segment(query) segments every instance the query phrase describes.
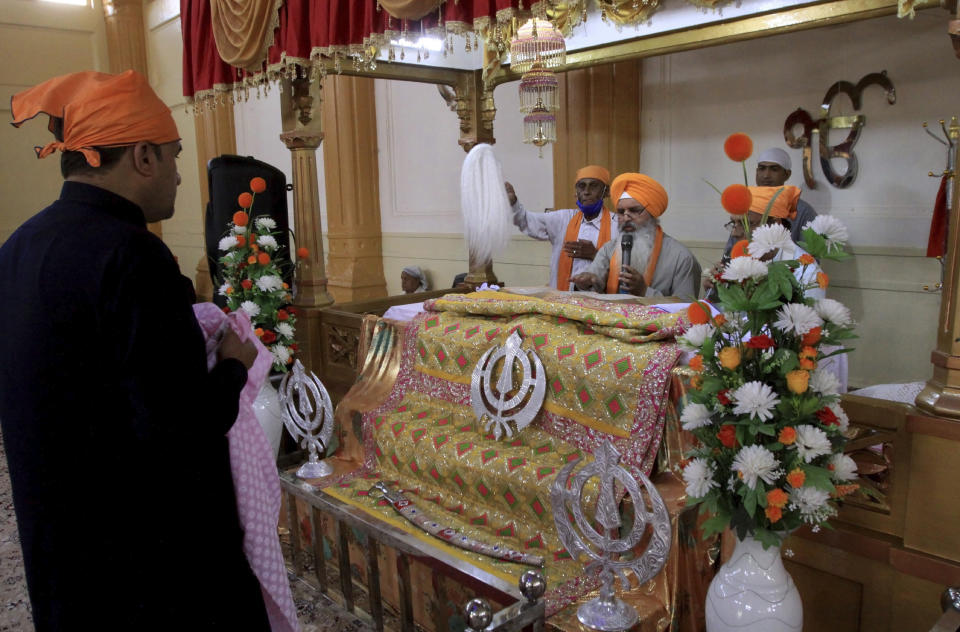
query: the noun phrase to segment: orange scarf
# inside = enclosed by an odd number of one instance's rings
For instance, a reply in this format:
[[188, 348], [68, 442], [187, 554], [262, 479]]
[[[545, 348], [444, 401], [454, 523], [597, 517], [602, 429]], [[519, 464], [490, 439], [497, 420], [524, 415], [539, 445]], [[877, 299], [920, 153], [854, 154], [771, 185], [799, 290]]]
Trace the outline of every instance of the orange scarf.
[[[658, 226], [656, 232], [652, 252], [646, 269], [644, 273], [644, 280], [647, 286], [649, 287], [653, 279], [661, 250], [663, 238], [663, 233], [662, 228]], [[610, 262], [606, 287], [606, 292], [610, 294], [618, 293], [619, 287], [619, 281], [621, 249], [615, 248], [612, 256]]]
[[[561, 249], [559, 256], [557, 274], [557, 289], [563, 291], [569, 290], [573, 259]], [[601, 224], [596, 249], [600, 248], [611, 238], [611, 212], [604, 207], [601, 212]], [[578, 240], [583, 214], [582, 212], [577, 212], [570, 220], [564, 238], [564, 242], [574, 241]]]

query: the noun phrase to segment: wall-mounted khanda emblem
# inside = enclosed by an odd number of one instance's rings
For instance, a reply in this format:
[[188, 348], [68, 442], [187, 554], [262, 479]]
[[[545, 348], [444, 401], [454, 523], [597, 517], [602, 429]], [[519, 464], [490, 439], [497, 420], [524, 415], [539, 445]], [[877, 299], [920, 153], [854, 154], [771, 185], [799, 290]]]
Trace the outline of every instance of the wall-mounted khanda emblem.
[[[515, 330], [502, 346], [494, 346], [487, 350], [474, 367], [471, 378], [471, 405], [477, 418], [489, 432], [491, 428], [495, 438], [500, 439], [504, 434], [510, 438], [514, 433], [508, 422], [514, 421], [518, 432], [531, 423], [542, 406], [546, 390], [545, 372], [542, 363], [536, 353], [530, 350], [525, 351], [521, 348], [522, 340]], [[514, 372], [516, 366], [519, 370], [519, 383], [514, 385]]]
[[[799, 108], [789, 115], [784, 124], [784, 138], [790, 147], [803, 149], [803, 171], [806, 184], [811, 188], [817, 188], [812, 169], [813, 134], [819, 134], [819, 154], [821, 166], [827, 180], [837, 188], [845, 188], [852, 184], [858, 173], [858, 159], [853, 149], [865, 124], [865, 116], [861, 114], [849, 116], [830, 116], [833, 103], [837, 95], [844, 94], [850, 99], [854, 110], [860, 111], [862, 102], [862, 92], [868, 85], [878, 85], [885, 91], [887, 102], [892, 105], [896, 102], [895, 88], [885, 72], [867, 74], [855, 85], [845, 81], [838, 81], [828, 89], [821, 104], [820, 117], [816, 122], [806, 110]], [[849, 130], [843, 142], [830, 146], [830, 129]], [[832, 159], [846, 160], [846, 169], [842, 174], [835, 171]], [[802, 133], [797, 137], [795, 129], [802, 126]]]

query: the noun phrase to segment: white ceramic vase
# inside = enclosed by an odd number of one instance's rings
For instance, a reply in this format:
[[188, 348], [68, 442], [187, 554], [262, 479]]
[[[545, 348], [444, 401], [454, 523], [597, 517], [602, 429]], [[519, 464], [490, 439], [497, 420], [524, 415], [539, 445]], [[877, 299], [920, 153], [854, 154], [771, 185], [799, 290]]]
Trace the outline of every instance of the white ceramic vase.
[[802, 628], [802, 605], [799, 593], [791, 577], [783, 565], [780, 546], [764, 549], [762, 544], [748, 535], [744, 540], [739, 540], [731, 557], [718, 571], [710, 585], [706, 601], [706, 626], [708, 632], [800, 632]]
[[253, 403], [254, 413], [264, 432], [271, 447], [272, 453], [275, 459], [278, 455], [284, 426], [282, 412], [278, 392], [269, 379], [264, 384]]

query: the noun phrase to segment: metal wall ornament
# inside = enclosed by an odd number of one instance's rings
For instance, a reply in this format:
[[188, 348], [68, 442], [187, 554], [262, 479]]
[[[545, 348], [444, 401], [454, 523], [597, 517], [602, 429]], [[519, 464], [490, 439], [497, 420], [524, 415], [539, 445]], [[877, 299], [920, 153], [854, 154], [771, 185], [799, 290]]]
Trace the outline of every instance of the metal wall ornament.
[[[501, 346], [496, 345], [489, 348], [475, 365], [471, 375], [470, 403], [478, 421], [498, 440], [504, 435], [508, 438], [513, 436], [513, 430], [510, 425], [511, 420], [516, 426], [518, 433], [532, 422], [541, 408], [546, 394], [546, 376], [542, 363], [535, 351], [522, 349], [522, 339], [515, 330]], [[514, 367], [520, 368], [520, 384], [514, 387]], [[494, 374], [499, 367], [499, 375]]]
[[325, 387], [313, 372], [307, 373], [299, 359], [294, 362], [291, 372], [285, 375], [280, 385], [279, 395], [284, 417], [284, 424], [291, 435], [299, 444], [309, 452], [308, 461], [297, 470], [296, 475], [303, 480], [327, 476], [333, 472], [333, 468], [320, 457], [326, 450], [332, 436], [335, 424], [331, 399]]
[[[821, 117], [815, 121], [806, 110], [799, 108], [790, 114], [784, 122], [784, 137], [788, 146], [802, 149], [803, 161], [803, 173], [806, 184], [811, 188], [817, 188], [812, 169], [813, 134], [819, 134], [819, 156], [822, 170], [829, 183], [838, 188], [848, 188], [854, 181], [858, 173], [858, 160], [853, 148], [858, 140], [866, 121], [865, 116], [861, 114], [846, 116], [831, 116], [834, 100], [841, 94], [847, 95], [856, 111], [861, 109], [863, 89], [871, 85], [879, 85], [884, 91], [889, 105], [896, 103], [896, 91], [885, 70], [878, 73], [870, 73], [859, 80], [856, 85], [846, 81], [837, 81], [827, 90], [820, 107]], [[850, 129], [844, 141], [836, 145], [829, 145], [830, 129]], [[841, 174], [834, 169], [831, 159], [846, 160], [846, 170]], [[802, 132], [798, 137], [794, 130], [798, 127], [802, 127]]]
[[[581, 468], [571, 477], [573, 470], [581, 461], [572, 462], [563, 468], [552, 484], [550, 496], [553, 515], [559, 537], [568, 552], [577, 560], [585, 556], [591, 559], [585, 569], [587, 573], [598, 572], [602, 582], [598, 597], [581, 605], [577, 612], [578, 620], [587, 627], [606, 632], [629, 629], [637, 622], [638, 616], [634, 608], [616, 596], [613, 589], [615, 579], [619, 579], [622, 591], [631, 588], [626, 571], [633, 571], [641, 586], [653, 578], [665, 565], [671, 549], [671, 527], [669, 515], [661, 496], [648, 478], [640, 472], [632, 473], [619, 464], [620, 454], [608, 440], [595, 451], [593, 462]], [[632, 502], [634, 511], [633, 527], [621, 538], [622, 525], [614, 483], [620, 483]], [[599, 481], [595, 514], [591, 520], [585, 515], [583, 494], [586, 483], [595, 476]], [[631, 555], [646, 534], [648, 525], [651, 531], [646, 549], [640, 555]], [[594, 525], [602, 527], [599, 532]]]

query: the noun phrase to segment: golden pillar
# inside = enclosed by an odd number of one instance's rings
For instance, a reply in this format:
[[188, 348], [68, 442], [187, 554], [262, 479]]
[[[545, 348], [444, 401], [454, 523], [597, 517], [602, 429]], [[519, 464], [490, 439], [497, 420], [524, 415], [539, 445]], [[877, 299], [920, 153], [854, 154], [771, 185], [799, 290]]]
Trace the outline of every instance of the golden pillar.
[[324, 173], [326, 189], [329, 257], [329, 288], [339, 303], [382, 297], [387, 295], [383, 271], [375, 99], [373, 78], [329, 75], [325, 78], [325, 97], [323, 101], [323, 128], [327, 133], [324, 146]]
[[[194, 115], [194, 122], [197, 150], [197, 165], [200, 187], [201, 231], [205, 236], [205, 211], [210, 198], [207, 165], [210, 160], [225, 154], [236, 154], [236, 140], [233, 104], [226, 103], [215, 107], [203, 107]], [[209, 263], [204, 253], [196, 265], [195, 285], [198, 301], [212, 301], [214, 289], [210, 276]]]
[[[104, 0], [103, 5], [108, 56], [108, 68], [111, 73], [120, 73], [130, 69], [134, 70], [146, 77], [148, 76], [146, 47], [142, 0]], [[162, 231], [160, 222], [148, 223], [149, 230], [161, 238]]]
[[291, 152], [295, 243], [297, 248], [304, 247], [310, 252], [307, 258], [299, 259], [295, 280], [296, 290], [294, 304], [298, 311], [297, 341], [301, 349], [299, 356], [308, 370], [320, 372], [322, 351], [320, 325], [320, 311], [334, 302], [327, 290], [327, 279], [325, 273], [317, 171], [316, 152], [324, 138], [322, 118], [317, 115], [322, 102], [321, 81], [312, 81], [300, 71], [293, 79], [285, 76], [281, 80], [281, 105], [282, 131], [280, 138]]
[[[933, 375], [915, 401], [917, 406], [930, 413], [945, 417], [960, 418], [960, 222], [950, 220], [941, 303], [938, 325], [936, 349], [932, 351]], [[960, 180], [957, 176], [957, 146], [960, 141], [960, 124], [957, 117], [952, 117], [947, 133], [953, 143], [947, 169], [952, 180], [948, 186], [949, 217], [957, 218], [960, 211]]]
[[557, 115], [557, 140], [553, 149], [554, 177], [554, 208], [575, 208], [574, 178], [577, 170], [588, 164], [596, 164], [609, 169], [612, 178], [620, 173], [637, 171], [639, 167], [640, 143], [641, 60], [632, 60], [565, 72], [558, 75], [560, 95], [560, 109]]

